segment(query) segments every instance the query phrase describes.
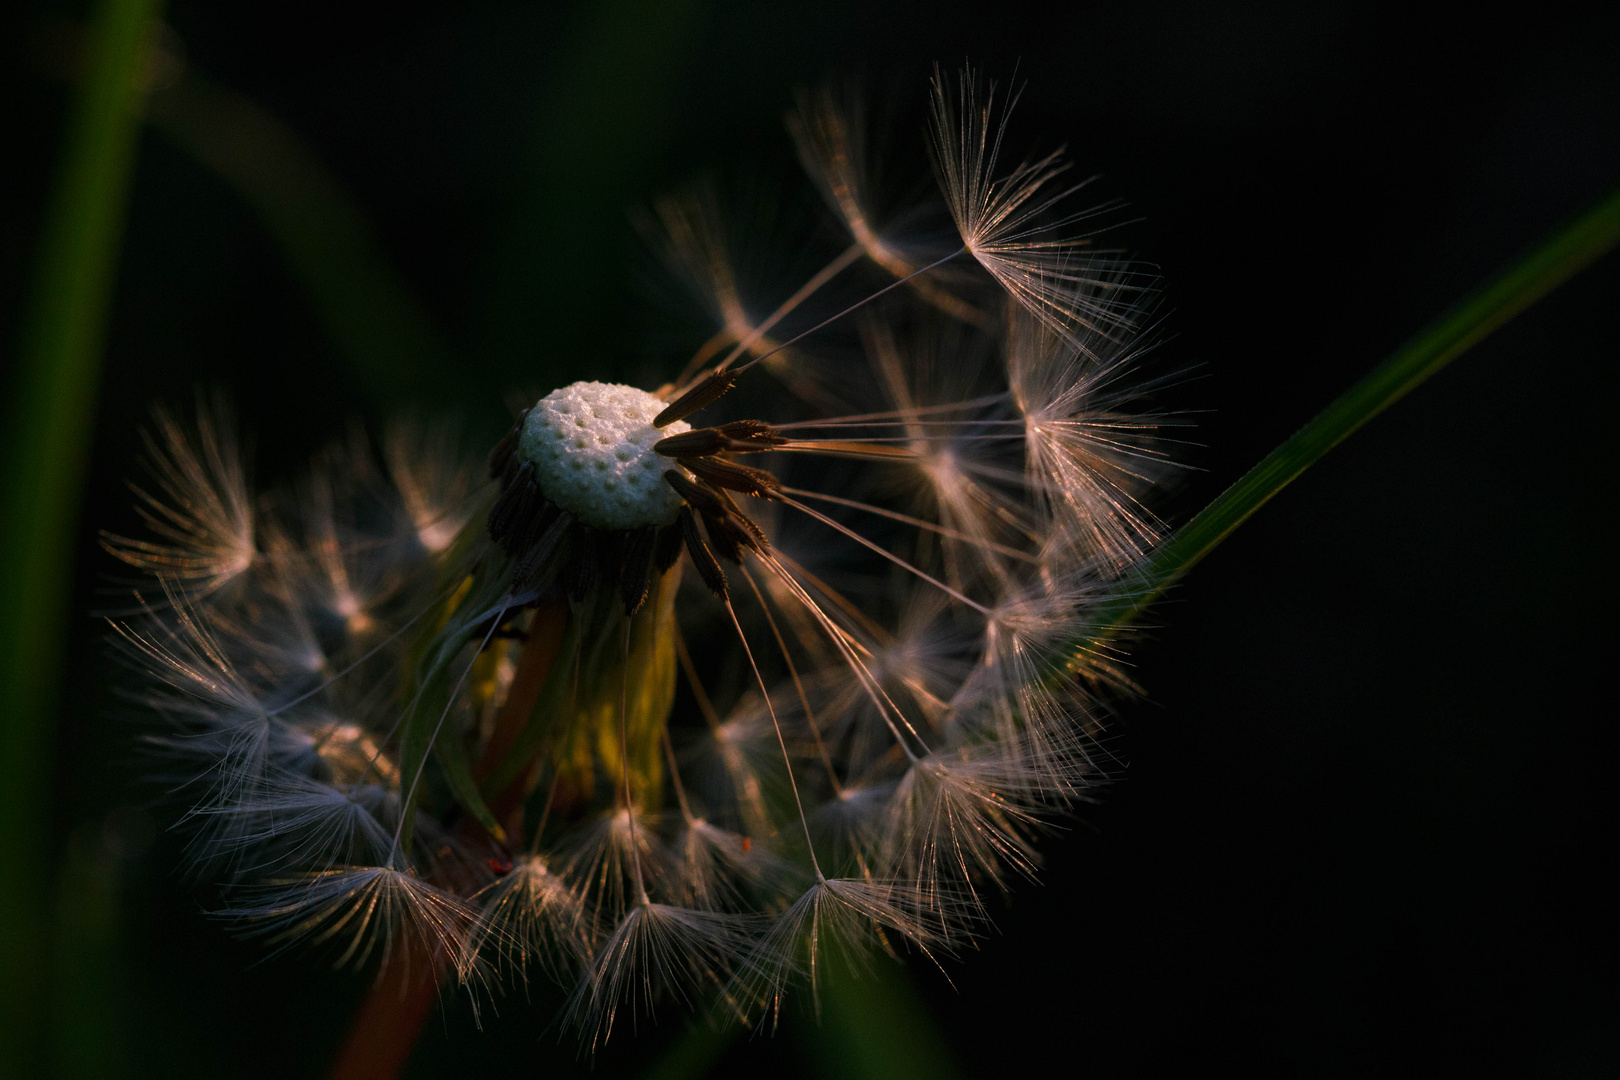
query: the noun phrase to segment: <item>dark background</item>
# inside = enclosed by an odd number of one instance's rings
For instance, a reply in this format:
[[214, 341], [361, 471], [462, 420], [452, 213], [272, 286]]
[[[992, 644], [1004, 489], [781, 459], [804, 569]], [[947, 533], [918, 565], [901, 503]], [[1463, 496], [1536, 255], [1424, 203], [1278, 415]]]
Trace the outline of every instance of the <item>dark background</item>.
[[[1196, 472], [1168, 508], [1182, 520], [1400, 342], [1620, 180], [1620, 17], [1543, 3], [1486, 26], [1375, 4], [1160, 3], [1023, 8], [957, 3], [672, 4], [280, 3], [172, 3], [167, 18], [191, 68], [280, 117], [347, 190], [442, 342], [382, 381], [353, 364], [249, 200], [159, 130], [142, 135], [114, 306], [83, 522], [76, 612], [92, 611], [111, 564], [93, 543], [96, 528], [136, 528], [124, 485], [151, 400], [187, 401], [197, 383], [228, 387], [254, 439], [259, 480], [284, 479], [354, 416], [380, 421], [386, 403], [460, 412], [484, 432], [504, 421], [503, 391], [559, 385], [590, 371], [632, 378], [671, 361], [626, 210], [705, 172], [750, 176], [791, 200], [804, 194], [780, 119], [795, 89], [834, 74], [864, 74], [899, 109], [887, 156], [924, 174], [920, 114], [929, 62], [971, 60], [1028, 78], [1014, 145], [1068, 143], [1079, 166], [1141, 218], [1121, 235], [1166, 272], [1176, 362], [1198, 367]], [[1043, 883], [1018, 889], [978, 953], [912, 977], [962, 1074], [1172, 1075], [1215, 1065], [1254, 1074], [1519, 1074], [1596, 1077], [1620, 1072], [1616, 864], [1613, 504], [1618, 260], [1611, 256], [1504, 329], [1335, 451], [1244, 527], [1161, 606], [1134, 659], [1147, 695], [1113, 725], [1120, 782], [1045, 845]], [[80, 1033], [111, 1070], [138, 1077], [284, 1077], [320, 1074], [362, 985], [308, 957], [269, 960], [208, 920], [204, 897], [174, 876], [175, 851], [118, 767], [130, 734], [108, 718], [99, 625], [86, 615], [75, 633], [57, 771], [59, 847], [66, 853], [63, 963], [93, 972], [106, 1017]], [[68, 100], [51, 44], [74, 7], [31, 3], [8, 16], [0, 319], [16, 325]], [[506, 1004], [480, 1035], [457, 1005], [428, 1028], [414, 1076], [586, 1072], [544, 1026], [550, 1006]], [[777, 1037], [732, 1048], [718, 1075], [826, 1076], [813, 1025], [795, 1015]], [[601, 1054], [596, 1075], [636, 1075], [676, 1024]], [[102, 891], [75, 901], [75, 872]]]

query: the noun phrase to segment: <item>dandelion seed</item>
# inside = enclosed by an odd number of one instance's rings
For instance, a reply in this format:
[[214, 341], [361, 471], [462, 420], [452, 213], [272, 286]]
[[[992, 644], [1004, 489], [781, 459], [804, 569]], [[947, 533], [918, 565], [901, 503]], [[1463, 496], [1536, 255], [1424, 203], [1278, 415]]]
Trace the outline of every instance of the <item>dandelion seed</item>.
[[561, 983], [574, 979], [588, 965], [595, 933], [577, 890], [558, 874], [552, 871], [543, 857], [527, 855], [471, 899], [480, 905], [478, 917], [462, 949], [468, 957], [493, 953], [504, 972], [519, 980], [526, 980], [530, 972], [537, 969]]
[[243, 903], [226, 913], [268, 938], [273, 945], [284, 947], [296, 942], [341, 944], [338, 965], [364, 965], [376, 954], [385, 970], [393, 962], [408, 965], [412, 958], [453, 957], [475, 915], [463, 900], [404, 871], [384, 867], [364, 866], [328, 870], [306, 878], [261, 887], [259, 903]]
[[565, 1021], [581, 1030], [592, 1047], [607, 1039], [626, 1008], [632, 1024], [644, 1014], [651, 1020], [658, 997], [666, 995], [690, 1005], [698, 995], [716, 990], [743, 957], [750, 934], [747, 917], [642, 901], [629, 910], [598, 949], [590, 975], [581, 982], [565, 1014]]
[[249, 570], [255, 562], [255, 516], [230, 412], [222, 402], [199, 399], [195, 447], [174, 415], [160, 407], [155, 416], [156, 431], [145, 435], [148, 463], [157, 480], [161, 497], [134, 486], [143, 519], [159, 541], [131, 539], [104, 532], [101, 540], [108, 551], [130, 565], [175, 584], [191, 596], [206, 596], [227, 586]]
[[[801, 94], [797, 111], [788, 115], [788, 125], [804, 165], [865, 256], [897, 278], [910, 278], [923, 266], [937, 258], [923, 253], [908, 253], [877, 230], [871, 208], [871, 190], [864, 109], [858, 93], [837, 94], [829, 87], [814, 95]], [[992, 320], [986, 314], [944, 288], [925, 279], [908, 282], [915, 293], [949, 317], [977, 326], [986, 325]]]
[[950, 939], [940, 931], [960, 915], [936, 893], [931, 907], [922, 905], [922, 894], [909, 882], [818, 878], [784, 913], [760, 941], [746, 966], [735, 976], [733, 995], [740, 1001], [778, 1017], [785, 992], [793, 979], [804, 977], [814, 997], [829, 963], [835, 960], [856, 971], [862, 967], [867, 949], [886, 948], [890, 936], [910, 943], [931, 958], [947, 953]]
[[1075, 227], [1100, 219], [1112, 206], [1065, 212], [1066, 201], [1087, 183], [1062, 183], [1070, 168], [1061, 149], [1024, 161], [1002, 175], [996, 172], [1015, 94], [1004, 105], [997, 100], [997, 88], [968, 67], [954, 80], [936, 69], [931, 106], [933, 145], [946, 200], [968, 252], [1003, 286], [1009, 296], [1049, 327], [1079, 344], [1086, 332], [1111, 336], [1134, 329], [1133, 311], [1141, 295], [1152, 288], [1151, 280], [1123, 263], [1116, 254], [1095, 250], [1093, 234], [1078, 233]]

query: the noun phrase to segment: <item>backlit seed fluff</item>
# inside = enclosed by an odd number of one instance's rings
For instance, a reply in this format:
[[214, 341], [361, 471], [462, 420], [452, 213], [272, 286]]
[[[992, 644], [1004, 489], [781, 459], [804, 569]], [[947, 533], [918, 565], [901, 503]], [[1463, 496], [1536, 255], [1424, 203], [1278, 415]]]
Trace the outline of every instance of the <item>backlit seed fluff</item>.
[[995, 894], [1036, 873], [1041, 828], [1096, 785], [1097, 686], [1117, 680], [1094, 619], [1161, 535], [1151, 498], [1171, 467], [1163, 419], [1143, 409], [1153, 281], [1091, 244], [1096, 220], [1057, 183], [1066, 165], [1056, 152], [1003, 168], [1006, 112], [975, 73], [935, 78], [932, 137], [947, 234], [887, 233], [868, 200], [862, 119], [831, 95], [807, 97], [792, 126], [810, 176], [846, 234], [802, 288], [754, 291], [712, 197], [663, 202], [653, 240], [714, 317], [686, 367], [658, 388], [580, 381], [539, 398], [485, 457], [468, 458], [448, 433], [418, 427], [389, 435], [381, 469], [354, 439], [319, 458], [306, 480], [283, 492], [252, 493], [226, 412], [205, 406], [190, 429], [165, 412], [148, 444], [156, 487], [137, 489], [152, 539], [105, 538], [111, 553], [154, 578], [136, 615], [116, 621], [156, 781], [181, 798], [193, 870], [239, 927], [280, 947], [326, 945], [340, 962], [433, 963], [441, 978], [520, 987], [549, 978], [566, 989], [565, 1021], [591, 1045], [667, 1006], [721, 1009], [753, 1023], [817, 980], [827, 958], [904, 945], [940, 959], [973, 939]]

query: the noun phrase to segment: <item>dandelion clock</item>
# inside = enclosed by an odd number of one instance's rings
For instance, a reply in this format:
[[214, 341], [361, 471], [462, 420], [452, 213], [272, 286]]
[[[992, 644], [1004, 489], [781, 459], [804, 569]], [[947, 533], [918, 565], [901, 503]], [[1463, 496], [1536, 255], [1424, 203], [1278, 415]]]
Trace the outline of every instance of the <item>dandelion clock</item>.
[[201, 394], [195, 410], [157, 412], [134, 487], [144, 532], [102, 535], [105, 549], [144, 576], [112, 623], [139, 729], [139, 764], [185, 843], [185, 870], [222, 930], [259, 942], [268, 964], [304, 952], [362, 972], [371, 987], [334, 1075], [395, 1075], [434, 1006], [483, 1014], [517, 997], [559, 1001], [546, 1035], [576, 1042], [583, 1055], [667, 1021], [769, 1035], [789, 1008], [811, 1013], [841, 975], [905, 956], [950, 972], [990, 932], [1004, 899], [1039, 881], [1042, 844], [1119, 771], [1103, 740], [1111, 709], [1132, 694], [1123, 633], [1151, 600], [1292, 476], [1470, 341], [1486, 317], [1417, 342], [1253, 475], [1179, 531], [1160, 518], [1187, 439], [1184, 415], [1164, 402], [1179, 373], [1164, 362], [1160, 279], [1116, 240], [1122, 216], [1056, 146], [1027, 150], [1013, 109], [1019, 89], [970, 69], [934, 72], [925, 140], [938, 190], [897, 205], [879, 200], [864, 111], [852, 95], [803, 94], [786, 125], [823, 220], [801, 240], [809, 268], [756, 312], [742, 301], [736, 227], [711, 186], [670, 194], [639, 218], [653, 261], [707, 319], [707, 340], [634, 385], [604, 371], [523, 397], [493, 445], [470, 446], [451, 422], [412, 420], [332, 445], [295, 482], [258, 491], [228, 400]]

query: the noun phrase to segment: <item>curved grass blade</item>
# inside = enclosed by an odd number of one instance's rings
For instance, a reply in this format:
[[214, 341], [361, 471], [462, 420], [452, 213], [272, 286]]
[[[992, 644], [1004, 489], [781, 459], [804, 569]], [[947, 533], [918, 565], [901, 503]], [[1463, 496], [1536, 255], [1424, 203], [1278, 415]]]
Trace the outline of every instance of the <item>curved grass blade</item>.
[[47, 970], [50, 883], [55, 879], [46, 842], [52, 730], [63, 659], [76, 524], [88, 454], [106, 320], [132, 169], [148, 50], [161, 6], [158, 0], [104, 0], [95, 7], [86, 73], [67, 132], [64, 155], [42, 232], [40, 255], [17, 360], [9, 384], [0, 467], [0, 730], [0, 1058], [22, 1075], [44, 1075], [44, 997], [40, 992], [40, 973]]
[[[1112, 603], [1099, 609], [1094, 631], [1073, 650], [1080, 658], [1138, 619], [1151, 604], [1270, 499], [1335, 446], [1482, 339], [1620, 243], [1620, 189], [1407, 342], [1235, 482], [1153, 552], [1136, 581]], [[1071, 670], [1080, 666], [1078, 658], [1067, 665]]]

